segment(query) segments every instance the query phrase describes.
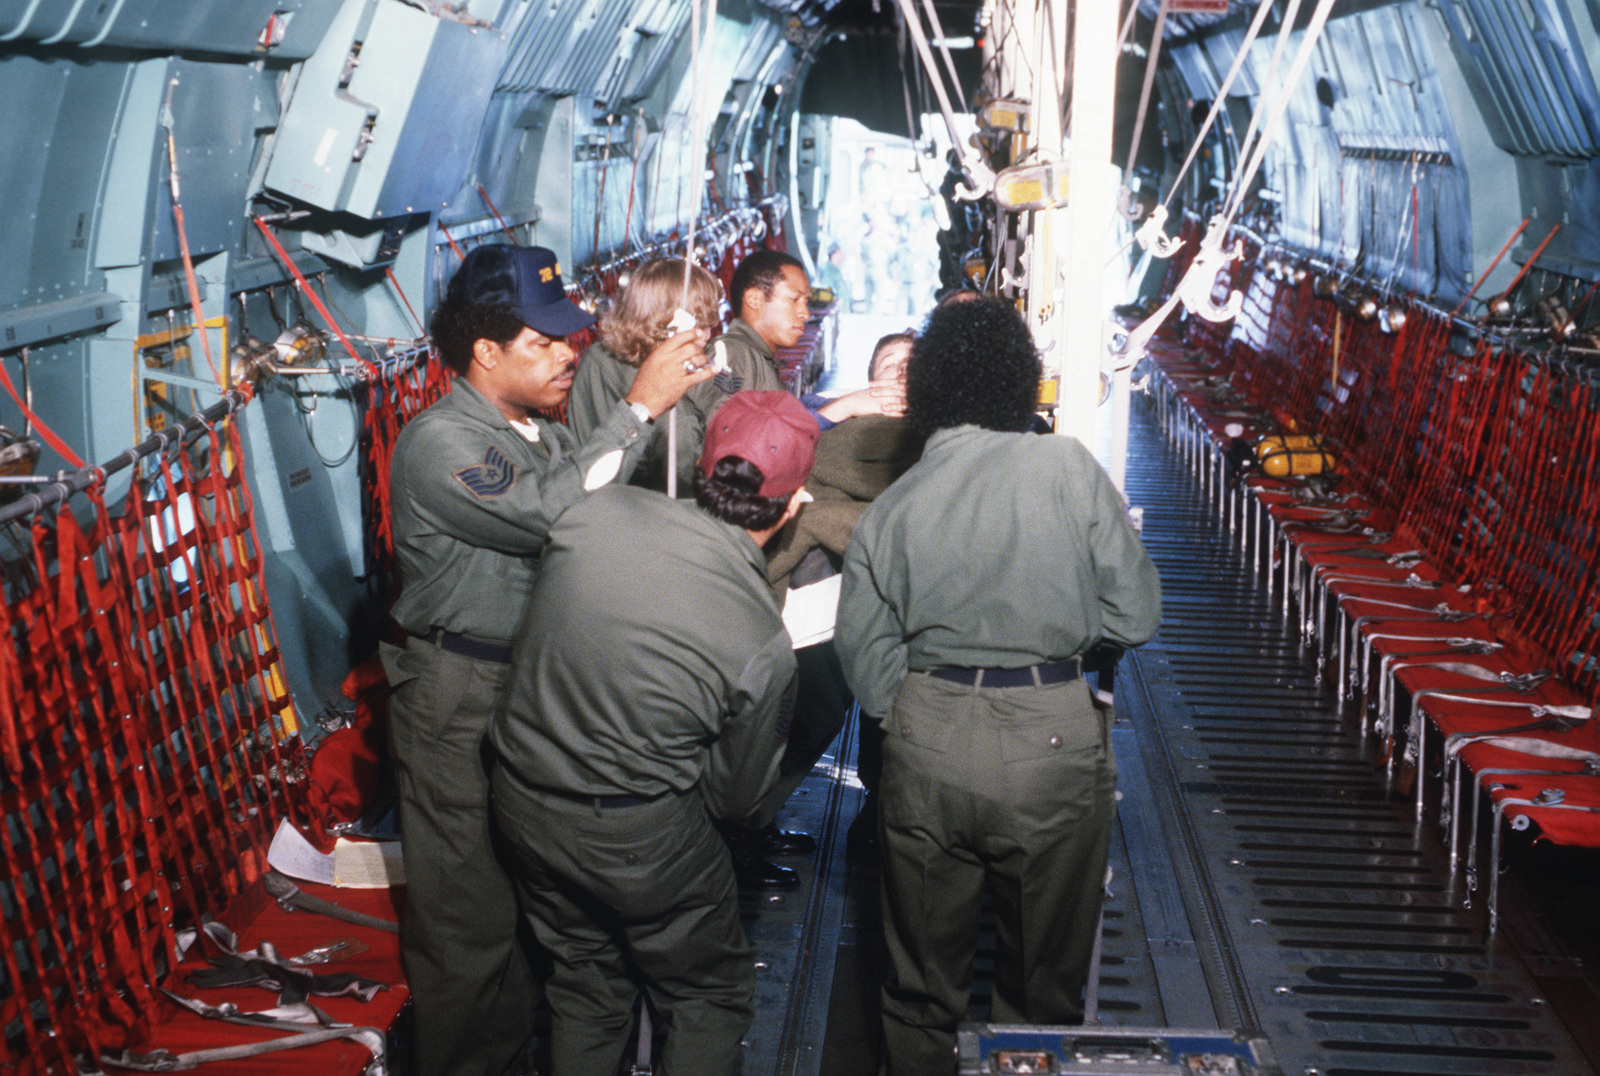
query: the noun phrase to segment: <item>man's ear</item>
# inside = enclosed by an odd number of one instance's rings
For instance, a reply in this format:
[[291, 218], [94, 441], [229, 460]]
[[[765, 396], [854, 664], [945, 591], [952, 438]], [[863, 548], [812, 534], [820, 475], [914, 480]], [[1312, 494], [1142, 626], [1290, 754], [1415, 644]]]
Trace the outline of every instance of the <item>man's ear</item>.
[[760, 287], [753, 285], [746, 289], [741, 297], [740, 317], [748, 319], [748, 315], [756, 314], [766, 305], [767, 295]]
[[501, 357], [502, 347], [492, 340], [480, 337], [473, 342], [473, 363], [488, 371], [496, 368]]

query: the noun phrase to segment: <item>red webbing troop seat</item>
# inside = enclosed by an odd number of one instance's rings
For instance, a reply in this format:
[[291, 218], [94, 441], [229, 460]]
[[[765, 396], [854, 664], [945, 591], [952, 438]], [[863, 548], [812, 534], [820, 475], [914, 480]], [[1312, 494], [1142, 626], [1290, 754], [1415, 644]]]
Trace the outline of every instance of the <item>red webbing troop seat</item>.
[[[1600, 740], [1591, 713], [1600, 698], [1600, 390], [1586, 373], [1486, 338], [1466, 340], [1446, 318], [1417, 304], [1406, 304], [1404, 324], [1391, 334], [1317, 293], [1313, 278], [1255, 272], [1253, 262], [1231, 267], [1231, 286], [1244, 289], [1244, 310], [1229, 324], [1190, 319], [1182, 345], [1169, 337], [1150, 346], [1164, 422], [1250, 556], [1282, 591], [1285, 616], [1298, 598], [1300, 622], [1339, 663], [1339, 702], [1359, 691], [1364, 704], [1378, 695], [1374, 725], [1390, 748], [1391, 772], [1414, 770], [1420, 812], [1432, 763], [1466, 768], [1517, 825], [1557, 842], [1600, 847]], [[1319, 434], [1337, 465], [1336, 481], [1229, 477], [1228, 451], [1240, 440], [1286, 432]], [[1412, 719], [1397, 730], [1391, 683], [1406, 689]], [[1441, 797], [1454, 822], [1462, 808], [1448, 783]], [[1184, 235], [1198, 235], [1199, 220], [1190, 216]], [[1181, 278], [1174, 267], [1166, 276], [1169, 292]]]
[[[364, 928], [304, 913], [289, 917], [264, 897], [267, 847], [280, 820], [307, 823], [305, 763], [264, 588], [261, 557], [236, 424], [228, 418], [187, 443], [180, 436], [136, 466], [128, 492], [107, 505], [103, 480], [63, 509], [7, 531], [0, 642], [0, 845], [5, 857], [0, 869], [0, 1024], [6, 1029], [0, 1072], [66, 1074], [127, 1049], [184, 1052], [213, 1039], [233, 1044], [282, 1034], [207, 1022], [195, 1039], [177, 1034], [181, 1011], [161, 991], [189, 993], [177, 958], [179, 932], [214, 917], [272, 940], [289, 956]], [[355, 970], [393, 986], [359, 1016], [346, 1013], [354, 998], [320, 999], [336, 1017], [386, 1028], [405, 997], [393, 935], [369, 929], [360, 960], [326, 969]], [[315, 1046], [326, 1057], [311, 1072], [359, 1072], [373, 1056], [356, 1043]], [[274, 995], [256, 989], [250, 998], [206, 990], [208, 1004], [234, 999], [247, 1011], [273, 1008]], [[393, 921], [389, 890], [353, 896], [342, 890], [328, 899], [371, 903], [375, 914]]]
[[71, 1055], [118, 1046], [161, 1006], [155, 991], [173, 962], [175, 928], [220, 908], [258, 879], [265, 867], [265, 850], [278, 819], [301, 815], [301, 758], [262, 581], [260, 555], [235, 425], [229, 421], [191, 445], [162, 452], [113, 509], [95, 493], [69, 510], [8, 534], [16, 558], [5, 561], [5, 601], [0, 606], [0, 752], [3, 756], [0, 899], [4, 914], [4, 990], [0, 992], [0, 1023], [6, 1027], [5, 1071], [69, 1072]]

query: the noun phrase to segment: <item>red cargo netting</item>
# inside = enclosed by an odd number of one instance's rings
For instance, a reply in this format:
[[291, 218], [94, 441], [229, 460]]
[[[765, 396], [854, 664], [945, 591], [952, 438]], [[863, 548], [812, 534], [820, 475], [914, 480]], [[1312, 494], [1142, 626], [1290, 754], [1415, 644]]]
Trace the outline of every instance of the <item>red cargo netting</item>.
[[386, 576], [393, 573], [393, 543], [389, 473], [395, 443], [405, 424], [449, 391], [452, 375], [431, 346], [383, 364], [364, 380], [365, 392], [362, 405], [363, 506], [366, 517], [364, 531], [368, 537], [370, 566]]
[[0, 609], [0, 801], [4, 808], [0, 901], [4, 929], [0, 1016], [6, 1039], [0, 1071], [73, 1073], [72, 1056], [118, 1046], [151, 1010], [155, 988], [173, 962], [175, 929], [219, 909], [263, 872], [267, 845], [280, 818], [303, 820], [300, 747], [287, 743], [295, 727], [262, 582], [260, 555], [236, 430], [231, 420], [189, 444], [144, 461], [130, 491], [113, 510], [103, 503], [99, 484], [54, 516], [0, 531], [4, 599]]

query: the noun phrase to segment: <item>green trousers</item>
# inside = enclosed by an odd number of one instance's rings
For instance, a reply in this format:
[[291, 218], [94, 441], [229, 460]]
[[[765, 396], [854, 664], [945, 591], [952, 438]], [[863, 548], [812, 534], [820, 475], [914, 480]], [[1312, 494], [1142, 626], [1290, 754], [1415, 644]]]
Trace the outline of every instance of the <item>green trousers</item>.
[[398, 790], [403, 855], [407, 884], [401, 931], [402, 956], [416, 1016], [416, 1076], [500, 1076], [531, 1035], [538, 988], [522, 933], [515, 891], [504, 850], [492, 833], [484, 736], [508, 666], [455, 654], [413, 638], [404, 650], [385, 643], [382, 651], [391, 684], [390, 735]]
[[624, 1058], [636, 997], [643, 988], [666, 1034], [656, 1076], [729, 1076], [738, 1064], [741, 1040], [753, 1019], [754, 960], [738, 917], [738, 898], [729, 854], [696, 791], [617, 808], [570, 800], [531, 788], [500, 765], [492, 781], [496, 819], [515, 851], [517, 879], [526, 917], [553, 961], [545, 992], [552, 1011], [552, 1076], [614, 1076]]
[[882, 904], [890, 970], [883, 992], [883, 1026], [891, 1076], [929, 1076], [955, 1073], [956, 1026], [966, 1018], [978, 938], [981, 895], [986, 879], [992, 887], [998, 929], [991, 1019], [1005, 1023], [1072, 1024], [1082, 1022], [1082, 994], [1097, 928], [1113, 814], [1115, 770], [1109, 748], [1109, 716], [1095, 705], [1083, 681], [1019, 688], [972, 688], [913, 672], [906, 680], [887, 721], [881, 793]]

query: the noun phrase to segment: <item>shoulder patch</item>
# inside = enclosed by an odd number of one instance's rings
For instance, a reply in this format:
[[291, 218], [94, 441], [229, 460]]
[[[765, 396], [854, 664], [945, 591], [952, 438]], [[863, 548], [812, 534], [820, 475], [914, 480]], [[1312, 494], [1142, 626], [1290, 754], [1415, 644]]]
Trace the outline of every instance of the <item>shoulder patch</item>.
[[492, 446], [487, 449], [483, 462], [454, 473], [454, 477], [476, 496], [480, 498], [492, 498], [503, 494], [511, 488], [516, 476], [515, 466], [497, 449]]
[[730, 396], [735, 394], [743, 389], [744, 379], [740, 376], [725, 372], [717, 374], [712, 380], [713, 385], [721, 392]]

